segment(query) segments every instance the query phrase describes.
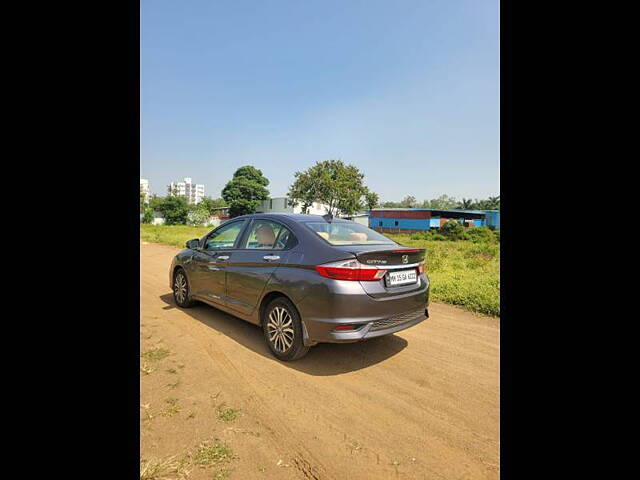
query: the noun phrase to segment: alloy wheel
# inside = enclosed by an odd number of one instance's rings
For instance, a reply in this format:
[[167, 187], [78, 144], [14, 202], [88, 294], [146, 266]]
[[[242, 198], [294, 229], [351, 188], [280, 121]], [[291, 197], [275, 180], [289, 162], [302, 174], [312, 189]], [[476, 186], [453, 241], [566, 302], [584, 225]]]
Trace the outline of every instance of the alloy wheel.
[[184, 303], [187, 296], [187, 283], [184, 273], [180, 272], [175, 276], [174, 291], [177, 300], [180, 304]]
[[294, 333], [292, 317], [286, 309], [277, 305], [269, 314], [267, 326], [267, 332], [269, 340], [275, 350], [282, 353], [288, 350], [293, 343], [294, 337]]

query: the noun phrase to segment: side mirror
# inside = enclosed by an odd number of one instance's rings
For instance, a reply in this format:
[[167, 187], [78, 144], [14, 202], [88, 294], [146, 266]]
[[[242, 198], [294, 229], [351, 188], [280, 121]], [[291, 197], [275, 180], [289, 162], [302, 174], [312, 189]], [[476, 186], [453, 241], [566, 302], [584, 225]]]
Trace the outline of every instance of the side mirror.
[[192, 239], [186, 242], [186, 248], [192, 249], [196, 249], [200, 247], [199, 246], [200, 240], [196, 238], [197, 239]]

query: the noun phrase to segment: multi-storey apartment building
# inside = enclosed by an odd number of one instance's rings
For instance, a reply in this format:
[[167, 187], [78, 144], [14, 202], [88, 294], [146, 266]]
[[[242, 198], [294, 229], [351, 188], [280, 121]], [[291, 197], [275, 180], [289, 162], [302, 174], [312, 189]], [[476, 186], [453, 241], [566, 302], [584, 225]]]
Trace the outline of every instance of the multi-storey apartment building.
[[204, 199], [204, 184], [194, 184], [191, 178], [186, 177], [183, 182], [171, 182], [168, 186], [169, 195], [177, 194], [175, 195], [187, 197], [186, 198], [189, 204], [198, 204]]
[[150, 197], [149, 181], [146, 179], [142, 179], [141, 177], [140, 182], [140, 190], [143, 195], [144, 195], [144, 199], [145, 203], [149, 203]]

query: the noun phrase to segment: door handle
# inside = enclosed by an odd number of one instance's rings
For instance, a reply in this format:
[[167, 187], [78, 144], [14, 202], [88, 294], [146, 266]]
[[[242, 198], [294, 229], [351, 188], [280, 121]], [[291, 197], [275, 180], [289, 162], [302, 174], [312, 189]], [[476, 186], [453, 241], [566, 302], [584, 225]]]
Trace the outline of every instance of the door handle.
[[267, 255], [263, 256], [263, 259], [269, 261], [275, 261], [280, 259], [280, 256], [276, 255]]
[[229, 256], [227, 255], [220, 255], [222, 256], [218, 256], [217, 255], [216, 260], [225, 260], [229, 259]]

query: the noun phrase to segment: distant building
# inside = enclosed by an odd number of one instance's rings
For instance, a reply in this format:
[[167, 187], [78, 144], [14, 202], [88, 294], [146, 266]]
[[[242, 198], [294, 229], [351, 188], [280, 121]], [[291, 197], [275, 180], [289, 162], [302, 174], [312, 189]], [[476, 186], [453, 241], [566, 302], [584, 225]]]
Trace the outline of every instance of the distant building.
[[450, 210], [401, 208], [371, 209], [369, 219], [369, 227], [381, 232], [398, 233], [410, 233], [416, 231], [422, 231], [440, 227], [448, 220], [455, 220], [461, 222], [465, 227], [486, 226], [493, 229], [500, 229], [500, 212], [496, 210]]
[[229, 207], [216, 207], [211, 209], [212, 213], [212, 217], [219, 218], [217, 219], [225, 220], [229, 218]]
[[347, 220], [351, 220], [355, 222], [365, 226], [369, 226], [369, 214], [367, 213], [357, 213], [357, 214], [346, 216], [342, 216], [340, 217]]
[[144, 195], [144, 199], [145, 203], [149, 203], [150, 197], [149, 181], [146, 179], [142, 179], [141, 177], [140, 182], [140, 190], [143, 195]]
[[[302, 213], [302, 206], [298, 205], [294, 207], [289, 205], [289, 201], [288, 197], [273, 197], [264, 201], [263, 201], [261, 206], [256, 210], [256, 213], [293, 213], [298, 214]], [[328, 212], [329, 206], [318, 202], [313, 202], [311, 206], [308, 209], [307, 213], [314, 215], [324, 215]]]
[[198, 204], [204, 199], [204, 184], [193, 184], [191, 178], [186, 177], [183, 182], [171, 182], [168, 186], [170, 196], [175, 193], [179, 196], [184, 196], [189, 204]]

